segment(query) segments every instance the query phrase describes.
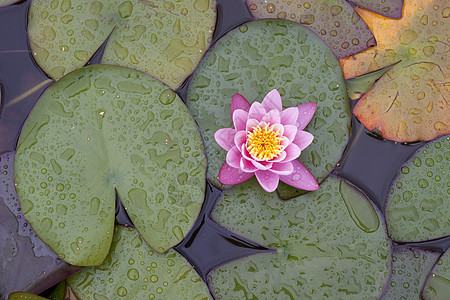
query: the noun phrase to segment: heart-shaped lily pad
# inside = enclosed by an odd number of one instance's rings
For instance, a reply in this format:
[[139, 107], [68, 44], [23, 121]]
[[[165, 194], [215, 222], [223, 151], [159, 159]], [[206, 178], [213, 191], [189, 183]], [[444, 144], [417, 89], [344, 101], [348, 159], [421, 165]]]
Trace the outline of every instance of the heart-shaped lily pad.
[[69, 72], [84, 65], [106, 39], [111, 34], [103, 56], [104, 63], [121, 65], [148, 72], [174, 89], [180, 86], [193, 71], [209, 45], [213, 34], [216, 16], [215, 9], [215, 0], [153, 1], [141, 0], [109, 0], [105, 1], [71, 0], [34, 0], [31, 5], [29, 19], [29, 32], [31, 48], [39, 65], [53, 78], [58, 79]]
[[[214, 134], [219, 128], [232, 128], [230, 109], [231, 99], [235, 93], [241, 94], [252, 104], [255, 100], [261, 102], [266, 94], [275, 88], [280, 92], [285, 108], [309, 102], [317, 102], [317, 109], [313, 118], [305, 130], [315, 135], [313, 143], [303, 151], [299, 159], [312, 173], [319, 182], [328, 175], [340, 158], [349, 136], [350, 116], [345, 84], [339, 62], [324, 43], [312, 32], [306, 28], [295, 23], [281, 20], [262, 20], [248, 23], [234, 30], [217, 42], [198, 67], [189, 86], [187, 104], [202, 132], [209, 161], [208, 178], [217, 186], [222, 187], [217, 178], [220, 167], [225, 162], [226, 152], [215, 141]], [[283, 198], [295, 197], [296, 193], [286, 188], [282, 193]]]
[[378, 14], [382, 15], [386, 17], [398, 19], [402, 17], [403, 0], [388, 0], [390, 1], [382, 0], [346, 0], [358, 6], [374, 12]]
[[378, 41], [378, 46], [365, 51], [353, 57], [341, 61], [347, 78], [366, 73], [399, 61], [401, 62], [391, 68], [357, 104], [353, 112], [368, 129], [378, 133], [387, 139], [404, 142], [409, 142], [421, 140], [431, 140], [437, 137], [450, 133], [450, 108], [448, 101], [450, 94], [447, 87], [448, 51], [448, 37], [450, 33], [448, 18], [450, 11], [446, 0], [429, 1], [425, 0], [406, 0], [405, 4], [404, 15], [401, 20], [391, 20], [366, 11], [362, 12], [362, 16], [369, 25]]
[[0, 0], [0, 7], [5, 6], [12, 4], [13, 4], [20, 1], [21, 0]]
[[10, 293], [8, 297], [8, 300], [46, 300], [46, 298], [35, 295], [30, 293], [24, 292], [12, 292], [14, 293]]
[[450, 180], [450, 136], [445, 136], [434, 141], [421, 148], [402, 168], [400, 173], [394, 183], [386, 205], [386, 219], [388, 226], [390, 237], [397, 241], [420, 241], [433, 239], [450, 234], [450, 201], [448, 201], [450, 194], [449, 184]]
[[246, 0], [252, 14], [257, 19], [278, 18], [297, 22], [307, 27], [317, 34], [328, 46], [338, 58], [350, 56], [376, 45], [376, 42], [371, 31], [351, 5], [344, 0], [322, 0], [310, 1], [304, 0], [278, 1], [254, 0]]
[[422, 292], [423, 299], [428, 300], [434, 300], [447, 299], [450, 292], [450, 252], [448, 249], [436, 264], [429, 276]]
[[206, 285], [188, 262], [179, 254], [172, 249], [164, 254], [156, 253], [144, 243], [141, 237], [134, 229], [116, 226], [113, 240], [110, 252], [103, 264], [97, 267], [88, 267], [67, 279], [67, 283], [80, 299], [119, 299], [123, 297], [127, 299], [212, 299]]
[[347, 299], [353, 295], [359, 299], [368, 299], [380, 296], [389, 276], [391, 264], [391, 244], [386, 235], [385, 226], [379, 214], [367, 198], [344, 182], [330, 176], [318, 190], [287, 201], [280, 201], [276, 194], [266, 193], [253, 179], [226, 191], [213, 214], [214, 219], [229, 229], [258, 243], [277, 249], [276, 253], [255, 255], [229, 263], [213, 271], [209, 278], [213, 292], [221, 299]]
[[44, 241], [62, 258], [74, 265], [99, 265], [108, 253], [113, 233], [115, 194], [116, 189], [133, 223], [152, 248], [159, 252], [163, 252], [181, 241], [192, 226], [199, 212], [204, 198], [206, 163], [201, 137], [193, 120], [180, 98], [170, 89], [146, 74], [126, 68], [102, 65], [96, 65], [72, 72], [51, 86], [40, 99], [31, 113], [20, 136], [15, 162], [17, 191], [23, 212], [40, 238]]
[[385, 292], [381, 299], [385, 300], [392, 299], [397, 299], [420, 300], [420, 293], [429, 273], [441, 254], [441, 252], [434, 251], [417, 248], [399, 247], [394, 249], [393, 256], [392, 276]]

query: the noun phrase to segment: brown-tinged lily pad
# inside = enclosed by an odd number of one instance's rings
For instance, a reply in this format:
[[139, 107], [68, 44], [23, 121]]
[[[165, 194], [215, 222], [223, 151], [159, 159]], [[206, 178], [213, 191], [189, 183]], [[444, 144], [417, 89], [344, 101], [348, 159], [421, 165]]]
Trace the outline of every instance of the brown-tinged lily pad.
[[391, 68], [357, 104], [353, 112], [368, 129], [381, 135], [387, 139], [403, 142], [409, 142], [421, 140], [429, 140], [450, 133], [450, 107], [448, 101], [450, 94], [448, 87], [448, 76], [447, 71], [449, 67], [448, 52], [449, 45], [450, 23], [448, 18], [450, 11], [447, 1], [441, 0], [432, 1], [420, 0], [406, 0], [405, 4], [404, 13], [402, 20], [393, 20], [364, 11], [360, 10], [362, 16], [373, 32], [378, 42], [378, 46], [341, 61], [345, 76], [348, 78], [369, 72], [399, 61], [401, 62]]
[[403, 0], [388, 0], [390, 1], [382, 0], [346, 0], [360, 7], [371, 11], [386, 17], [398, 19], [402, 17]]

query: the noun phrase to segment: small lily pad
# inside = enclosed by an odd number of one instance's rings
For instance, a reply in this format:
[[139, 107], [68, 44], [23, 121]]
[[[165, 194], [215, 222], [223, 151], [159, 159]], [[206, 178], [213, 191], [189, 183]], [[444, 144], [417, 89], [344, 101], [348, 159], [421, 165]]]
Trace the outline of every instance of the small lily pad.
[[357, 104], [353, 112], [366, 128], [381, 135], [387, 139], [402, 142], [427, 141], [450, 133], [450, 108], [448, 101], [450, 94], [446, 86], [447, 78], [446, 71], [448, 67], [448, 37], [450, 33], [450, 27], [448, 23], [449, 10], [447, 1], [443, 0], [430, 1], [422, 0], [411, 0], [405, 2], [404, 14], [401, 20], [394, 20], [379, 16], [366, 11], [361, 11], [361, 15], [372, 30], [378, 42], [378, 46], [341, 61], [343, 66], [345, 76], [348, 78], [376, 70], [394, 63], [399, 62], [388, 71], [362, 98]]
[[447, 299], [450, 292], [450, 252], [448, 249], [436, 264], [429, 276], [422, 292], [423, 299], [428, 300], [434, 300]]
[[113, 234], [115, 195], [116, 190], [134, 224], [149, 245], [159, 252], [163, 252], [180, 242], [193, 225], [203, 202], [205, 187], [206, 161], [200, 134], [186, 107], [178, 96], [166, 86], [146, 74], [126, 68], [102, 65], [95, 65], [72, 72], [51, 86], [39, 100], [25, 124], [19, 140], [15, 162], [17, 191], [23, 212], [37, 234], [62, 258], [74, 265], [99, 265], [108, 253]]
[[164, 254], [155, 253], [142, 239], [135, 229], [116, 226], [111, 250], [103, 264], [97, 267], [88, 267], [68, 278], [67, 283], [79, 299], [118, 299], [122, 297], [129, 299], [212, 299], [206, 285], [193, 268], [182, 256], [173, 250], [171, 250]]
[[[253, 179], [226, 191], [213, 214], [213, 218], [227, 228], [258, 243], [277, 249], [272, 253], [255, 255], [229, 263], [214, 270], [209, 277], [212, 290], [219, 299], [301, 299], [315, 298], [346, 299], [352, 296], [362, 299], [376, 298], [380, 296], [389, 276], [391, 264], [391, 244], [385, 232], [385, 227], [380, 214], [365, 196], [337, 178], [328, 177], [318, 190], [287, 201], [281, 201], [275, 193], [267, 193], [255, 183]], [[364, 202], [361, 207], [358, 202]]]
[[398, 19], [402, 17], [402, 12], [403, 4], [404, 0], [388, 0], [390, 1], [382, 0], [347, 0], [350, 2], [360, 7], [371, 11], [386, 17]]
[[343, 58], [357, 53], [376, 45], [375, 39], [371, 31], [351, 5], [344, 0], [318, 0], [314, 1], [298, 0], [284, 1], [246, 0], [252, 15], [257, 19], [277, 18], [297, 22], [307, 27], [318, 35], [328, 46], [338, 58]]
[[[231, 32], [218, 41], [205, 57], [195, 72], [188, 91], [187, 104], [202, 132], [209, 161], [208, 177], [217, 187], [223, 187], [217, 178], [220, 167], [225, 162], [226, 152], [215, 142], [214, 133], [221, 128], [232, 128], [230, 110], [231, 99], [235, 93], [242, 94], [251, 104], [255, 101], [261, 102], [266, 94], [275, 88], [280, 92], [285, 108], [311, 102], [317, 103], [317, 109], [313, 118], [305, 130], [314, 135], [314, 142], [302, 152], [299, 159], [312, 173], [319, 182], [327, 176], [340, 158], [349, 136], [350, 116], [345, 84], [339, 62], [324, 43], [310, 30], [295, 23], [281, 20], [262, 20], [248, 23]], [[286, 185], [277, 189], [284, 199], [298, 195], [298, 191]]]
[[450, 180], [450, 136], [445, 136], [434, 141], [421, 148], [402, 168], [396, 180], [393, 184], [386, 206], [386, 219], [388, 226], [390, 237], [397, 241], [421, 241], [433, 239], [448, 235], [450, 234], [450, 223], [449, 219], [450, 211], [450, 202], [448, 201], [450, 194], [448, 187]]
[[21, 0], [0, 0], [0, 7], [10, 5], [20, 1]]
[[121, 65], [147, 72], [165, 83], [174, 89], [178, 88], [193, 71], [205, 52], [212, 38], [216, 18], [215, 0], [189, 0], [173, 2], [167, 1], [113, 0], [103, 1], [71, 0], [34, 0], [31, 5], [29, 19], [29, 32], [31, 48], [37, 62], [52, 78], [58, 79], [69, 72], [84, 65], [107, 38], [111, 34], [103, 56], [104, 63]]
[[417, 248], [399, 247], [394, 249], [393, 256], [392, 274], [386, 290], [382, 298], [384, 300], [395, 299], [421, 300], [420, 293], [429, 273], [441, 254], [441, 252]]
[[19, 292], [14, 292], [9, 294], [8, 299], [9, 300], [46, 300], [46, 298], [35, 295], [30, 293], [17, 291]]

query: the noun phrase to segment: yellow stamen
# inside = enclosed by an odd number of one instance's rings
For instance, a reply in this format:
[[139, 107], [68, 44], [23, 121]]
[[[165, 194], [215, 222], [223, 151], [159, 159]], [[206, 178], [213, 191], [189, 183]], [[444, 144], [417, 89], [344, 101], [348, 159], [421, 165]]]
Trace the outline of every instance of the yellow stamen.
[[274, 131], [274, 125], [269, 127], [269, 123], [262, 127], [259, 125], [252, 127], [253, 131], [247, 131], [247, 141], [246, 145], [248, 150], [250, 154], [259, 159], [264, 160], [270, 160], [276, 157], [281, 153], [285, 146], [281, 145], [281, 141], [285, 139], [279, 136], [279, 129], [276, 131]]

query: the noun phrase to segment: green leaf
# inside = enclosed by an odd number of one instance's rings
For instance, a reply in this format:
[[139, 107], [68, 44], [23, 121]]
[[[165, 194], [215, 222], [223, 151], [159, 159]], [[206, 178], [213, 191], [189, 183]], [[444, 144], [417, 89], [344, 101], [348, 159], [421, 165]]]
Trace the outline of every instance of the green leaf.
[[102, 1], [72, 0], [34, 0], [31, 5], [29, 19], [29, 32], [31, 48], [39, 65], [53, 78], [58, 79], [69, 72], [84, 65], [107, 38], [111, 34], [103, 56], [103, 63], [120, 65], [144, 71], [159, 79], [174, 89], [180, 86], [193, 71], [209, 45], [214, 29], [216, 16], [215, 9], [215, 0], [192, 0], [172, 2], [166, 1], [112, 0]]
[[18, 292], [9, 293], [8, 300], [46, 300], [46, 298], [35, 295], [30, 293], [18, 291]]
[[182, 256], [173, 250], [163, 254], [156, 253], [144, 243], [140, 236], [135, 229], [116, 226], [111, 251], [103, 264], [97, 267], [88, 267], [67, 279], [67, 283], [80, 299], [118, 299], [122, 297], [129, 299], [211, 299], [207, 286], [201, 279], [196, 272]]
[[450, 208], [448, 183], [450, 182], [450, 136], [445, 136], [431, 142], [419, 150], [402, 168], [396, 180], [393, 184], [386, 206], [386, 219], [388, 226], [390, 236], [393, 240], [400, 241], [421, 241], [433, 239], [450, 234], [450, 224], [449, 220]]
[[49, 297], [49, 300], [65, 300], [66, 288], [66, 281], [64, 280], [59, 283]]
[[[195, 72], [188, 91], [187, 104], [202, 132], [209, 161], [208, 178], [217, 186], [222, 187], [217, 178], [220, 167], [225, 161], [226, 153], [214, 140], [214, 133], [221, 128], [232, 127], [230, 112], [231, 97], [236, 93], [242, 94], [250, 103], [256, 101], [261, 102], [266, 94], [275, 88], [280, 92], [285, 107], [297, 106], [303, 103], [316, 102], [318, 106], [314, 117], [305, 130], [311, 132], [315, 138], [312, 144], [303, 151], [299, 159], [312, 173], [319, 182], [325, 178], [340, 158], [349, 136], [350, 116], [345, 84], [341, 69], [338, 61], [323, 42], [309, 30], [295, 23], [279, 20], [261, 20], [246, 24], [231, 32], [216, 43]], [[298, 191], [286, 185], [278, 189], [284, 199], [298, 195]]]
[[132, 221], [149, 245], [159, 252], [163, 252], [181, 241], [192, 226], [200, 210], [204, 198], [206, 163], [201, 137], [186, 107], [174, 92], [148, 75], [122, 67], [96, 65], [72, 72], [51, 86], [40, 99], [28, 118], [19, 140], [15, 163], [17, 191], [23, 212], [40, 238], [62, 258], [74, 265], [99, 265], [108, 253], [113, 233], [115, 194], [116, 189]]
[[[368, 299], [380, 296], [389, 276], [391, 264], [391, 244], [385, 232], [385, 226], [379, 215], [367, 198], [337, 178], [329, 177], [318, 190], [287, 201], [280, 201], [276, 194], [266, 193], [253, 179], [226, 191], [213, 214], [213, 218], [219, 223], [238, 234], [266, 246], [277, 249], [275, 253], [255, 255], [229, 263], [216, 269], [209, 278], [213, 292], [221, 299], [302, 299], [315, 298], [346, 299], [354, 295], [359, 299]], [[362, 206], [354, 205], [356, 201], [365, 202]], [[365, 225], [361, 227], [361, 219]]]
[[448, 249], [441, 257], [439, 261], [438, 261], [430, 274], [422, 292], [423, 299], [428, 300], [434, 300], [447, 299], [450, 292], [450, 253]]

